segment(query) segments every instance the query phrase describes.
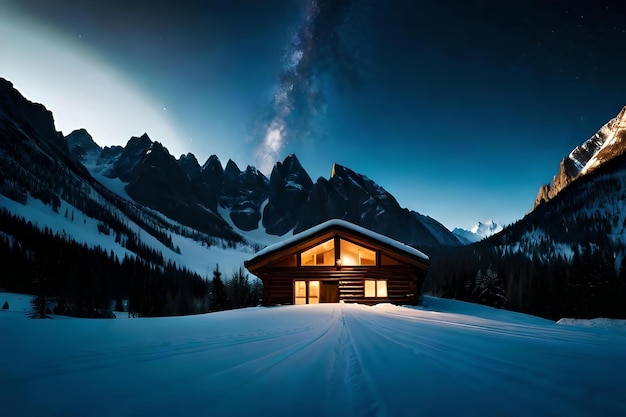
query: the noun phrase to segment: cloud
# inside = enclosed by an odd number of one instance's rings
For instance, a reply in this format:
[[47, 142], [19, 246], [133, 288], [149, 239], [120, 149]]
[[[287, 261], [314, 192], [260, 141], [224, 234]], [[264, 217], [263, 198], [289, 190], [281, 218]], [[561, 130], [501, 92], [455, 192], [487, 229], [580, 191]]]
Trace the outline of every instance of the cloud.
[[361, 77], [360, 68], [352, 50], [348, 47], [342, 35], [346, 34], [346, 23], [350, 22], [349, 16], [358, 12], [357, 2], [350, 0], [311, 0], [304, 8], [301, 20], [293, 31], [282, 57], [282, 66], [273, 98], [264, 115], [255, 123], [254, 136], [259, 138], [255, 156], [261, 172], [270, 172], [274, 164], [291, 141], [300, 141], [315, 138], [314, 120], [323, 110], [325, 105], [324, 94], [326, 88], [325, 81], [332, 80], [335, 87], [358, 84]]

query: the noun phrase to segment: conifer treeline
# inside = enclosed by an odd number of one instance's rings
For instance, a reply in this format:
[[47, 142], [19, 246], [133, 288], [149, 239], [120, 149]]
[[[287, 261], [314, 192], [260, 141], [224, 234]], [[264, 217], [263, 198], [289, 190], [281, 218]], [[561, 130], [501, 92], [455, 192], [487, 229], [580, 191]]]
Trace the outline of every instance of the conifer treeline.
[[[211, 283], [194, 273], [169, 262], [164, 262], [161, 254], [145, 246], [144, 251], [154, 251], [148, 258], [160, 259], [161, 267], [140, 257], [126, 255], [121, 260], [112, 251], [108, 252], [99, 247], [90, 247], [76, 242], [47, 228], [41, 231], [29, 223], [1, 208], [0, 213], [0, 264], [3, 272], [0, 276], [0, 287], [9, 291], [34, 294], [40, 299], [55, 300], [55, 313], [86, 317], [110, 317], [112, 306], [117, 310], [127, 310], [129, 314], [146, 316], [182, 315], [242, 307], [258, 304], [261, 292], [257, 284], [250, 284], [247, 275], [240, 269], [224, 284], [226, 295], [219, 305], [211, 305]], [[232, 294], [245, 294], [235, 299]]]
[[552, 319], [567, 317], [585, 318], [602, 317], [626, 318], [626, 214], [622, 208], [626, 199], [626, 180], [625, 167], [613, 165], [626, 162], [616, 161], [601, 168], [597, 176], [583, 177], [562, 191], [558, 198], [538, 207], [523, 219], [508, 227], [501, 233], [470, 246], [427, 251], [433, 261], [425, 285], [425, 290], [436, 295], [492, 305], [499, 298], [487, 297], [488, 301], [473, 300], [479, 278], [491, 268], [496, 285], [491, 287], [493, 291], [504, 291], [508, 308]]

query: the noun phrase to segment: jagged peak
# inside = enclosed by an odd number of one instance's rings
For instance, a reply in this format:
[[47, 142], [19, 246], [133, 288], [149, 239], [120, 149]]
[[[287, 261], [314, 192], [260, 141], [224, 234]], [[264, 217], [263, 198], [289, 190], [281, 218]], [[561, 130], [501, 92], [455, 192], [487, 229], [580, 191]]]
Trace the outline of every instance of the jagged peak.
[[72, 131], [72, 132], [65, 136], [66, 141], [77, 140], [81, 142], [93, 142], [94, 145], [96, 143], [93, 141], [93, 137], [89, 134], [87, 130], [83, 128], [78, 129]]
[[224, 170], [228, 177], [229, 176], [236, 176], [242, 173], [241, 172], [241, 171], [235, 162], [231, 159], [229, 159]]
[[345, 167], [335, 162], [336, 163], [333, 163], [331, 170], [330, 178], [332, 178], [339, 174], [340, 173], [345, 171], [346, 169]]
[[283, 165], [287, 165], [288, 163], [293, 164], [297, 164], [299, 165], [300, 163], [297, 157], [293, 152], [292, 154], [290, 154], [284, 159], [283, 164]]
[[223, 168], [220, 160], [217, 156], [213, 154], [206, 161], [201, 167], [201, 171], [215, 167], [219, 166], [219, 170], [223, 170]]
[[255, 166], [247, 165], [246, 169], [246, 173], [249, 173], [253, 175], [257, 175], [260, 173]]
[[189, 152], [190, 153], [184, 154], [182, 154], [179, 158], [180, 161], [190, 161], [194, 162], [199, 165], [198, 161], [194, 154]]
[[155, 142], [152, 142], [149, 148], [149, 149], [154, 150], [162, 151], [168, 155], [170, 155], [168, 149], [161, 143], [157, 141], [153, 141]]
[[78, 128], [80, 129], [76, 129], [71, 132], [67, 136], [80, 134], [83, 135], [88, 135], [90, 138], [91, 136], [85, 128]]
[[559, 192], [570, 184], [576, 179], [593, 171], [604, 163], [626, 152], [626, 106], [624, 106], [617, 115], [606, 123], [593, 135], [580, 145], [576, 147], [561, 161], [557, 175], [553, 178], [551, 184], [541, 186], [537, 195], [533, 209], [542, 203], [554, 198]]
[[276, 162], [272, 170], [271, 175], [275, 175], [280, 174], [281, 176], [285, 176], [289, 173], [303, 173], [310, 179], [307, 172], [302, 166], [296, 155], [292, 153], [285, 158], [282, 162], [280, 161]]
[[126, 145], [126, 149], [130, 146], [134, 147], [137, 146], [145, 146], [146, 148], [152, 144], [152, 141], [147, 134], [144, 133], [144, 134], [139, 137], [135, 136], [132, 136], [128, 141]]

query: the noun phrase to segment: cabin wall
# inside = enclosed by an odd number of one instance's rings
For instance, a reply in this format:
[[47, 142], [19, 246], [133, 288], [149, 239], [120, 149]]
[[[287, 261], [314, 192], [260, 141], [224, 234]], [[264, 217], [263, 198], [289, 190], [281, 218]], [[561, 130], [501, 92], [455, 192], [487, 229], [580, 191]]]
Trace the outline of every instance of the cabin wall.
[[[383, 302], [389, 302], [397, 304], [417, 304], [419, 297], [424, 276], [423, 271], [406, 265], [396, 266], [362, 267], [300, 267], [296, 268], [278, 267], [263, 269], [258, 274], [264, 285], [264, 305], [293, 304], [293, 281], [298, 280], [313, 280], [338, 282], [339, 296], [340, 300], [346, 302], [355, 302], [367, 304], [375, 304]], [[387, 280], [387, 297], [364, 297], [364, 282], [367, 279]]]

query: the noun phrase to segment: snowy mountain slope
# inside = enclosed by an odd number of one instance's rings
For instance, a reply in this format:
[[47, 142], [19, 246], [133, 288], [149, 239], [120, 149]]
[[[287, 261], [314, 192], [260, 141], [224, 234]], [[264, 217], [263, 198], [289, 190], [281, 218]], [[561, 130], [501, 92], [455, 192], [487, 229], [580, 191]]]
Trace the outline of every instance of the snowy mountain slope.
[[492, 235], [501, 231], [503, 227], [492, 220], [489, 220], [483, 223], [479, 221], [476, 225], [473, 226], [468, 230], [460, 228], [455, 228], [452, 233], [460, 240], [465, 244], [470, 244], [481, 240]]
[[407, 308], [385, 304], [372, 307], [347, 304], [328, 304], [245, 309], [197, 316], [146, 319], [106, 320], [75, 319], [29, 320], [20, 311], [0, 311], [0, 327], [9, 343], [0, 343], [0, 402], [4, 414], [14, 417], [44, 415], [51, 417], [72, 415], [107, 416], [171, 415], [270, 416], [412, 416], [416, 415], [523, 416], [620, 416], [626, 414], [623, 391], [626, 381], [626, 336], [625, 332], [561, 325], [539, 318], [455, 301], [424, 297], [425, 307]]
[[605, 317], [626, 318], [626, 264], [624, 260], [626, 256], [626, 154], [621, 154], [603, 163], [591, 172], [581, 176], [549, 201], [537, 207], [519, 221], [509, 226], [499, 233], [470, 246], [455, 251], [429, 252], [433, 261], [425, 286], [427, 293], [460, 299], [478, 301], [473, 295], [486, 271], [493, 271], [491, 283], [494, 293], [504, 293], [508, 302], [508, 308], [555, 319], [564, 316], [580, 318]]
[[540, 187], [534, 206], [535, 207], [553, 198], [562, 190], [574, 181], [578, 177], [592, 172], [602, 164], [626, 152], [626, 105], [616, 117], [612, 119], [603, 126], [591, 137], [582, 144], [574, 149], [561, 161], [558, 172], [550, 184], [546, 184]]
[[[103, 153], [85, 130], [77, 130], [65, 138], [55, 130], [52, 114], [41, 105], [29, 102], [7, 81], [0, 79], [0, 161], [2, 168], [0, 179], [0, 207], [34, 224], [40, 229], [48, 228], [64, 238], [111, 251], [121, 259], [126, 255], [140, 256], [142, 246], [163, 255], [166, 261], [171, 261], [205, 276], [217, 262], [227, 263], [228, 271], [237, 266], [252, 252], [252, 248], [229, 228], [238, 241], [225, 242], [218, 236], [210, 235], [183, 226], [132, 201], [120, 181], [107, 179], [105, 186], [94, 177], [104, 179], [102, 173], [109, 167], [108, 162], [97, 158]], [[141, 154], [150, 143], [149, 137], [145, 136], [132, 141], [141, 144], [134, 152], [130, 149], [113, 154], [126, 156], [125, 170], [131, 172], [135, 166], [129, 154]], [[88, 162], [94, 173], [93, 177], [80, 161]], [[233, 254], [225, 256], [223, 247], [230, 247]], [[21, 242], [21, 236], [11, 236], [16, 242]], [[0, 231], [7, 225], [2, 224]]]
[[[23, 205], [0, 195], [0, 206], [32, 223], [41, 227], [46, 227], [54, 233], [67, 236], [78, 243], [85, 244], [90, 247], [99, 247], [109, 252], [113, 252], [120, 260], [127, 256], [137, 256], [117, 241], [115, 234], [102, 234], [98, 228], [98, 220], [88, 216], [67, 202], [62, 201], [57, 214], [51, 207], [29, 196], [27, 202]], [[217, 244], [207, 247], [206, 243], [190, 238], [191, 230], [184, 234], [171, 233], [172, 246], [179, 249], [179, 253], [170, 249], [149, 233], [144, 231], [140, 236], [142, 243], [162, 254], [166, 260], [182, 266], [204, 277], [209, 277], [214, 265], [219, 264], [221, 270], [230, 273], [243, 265], [244, 261], [252, 256], [254, 251], [252, 247], [244, 245], [233, 247]], [[142, 229], [131, 220], [125, 219], [129, 226], [135, 230]], [[20, 236], [15, 236], [16, 241], [20, 240]], [[64, 215], [67, 209], [68, 217]], [[183, 228], [182, 224], [176, 227]]]
[[[395, 198], [382, 187], [363, 175], [336, 164], [329, 180], [321, 179], [315, 185], [294, 154], [287, 156], [283, 162], [277, 162], [269, 180], [252, 165], [242, 170], [230, 159], [224, 167], [214, 154], [201, 166], [193, 154], [183, 155], [176, 160], [160, 142], [153, 142], [147, 134], [130, 138], [124, 147], [101, 148], [85, 129], [75, 130], [65, 137], [55, 130], [52, 114], [41, 105], [29, 102], [7, 81], [0, 78], [0, 142], [7, 151], [0, 154], [2, 162], [12, 170], [4, 173], [9, 180], [0, 177], [2, 194], [18, 194], [15, 198], [24, 200], [25, 190], [48, 204], [62, 198], [76, 206], [76, 200], [86, 197], [77, 191], [86, 183], [106, 200], [110, 201], [106, 188], [125, 200], [161, 212], [174, 222], [190, 227], [201, 233], [236, 244], [244, 244], [249, 233], [261, 228], [268, 234], [279, 236], [313, 226], [331, 218], [341, 218], [391, 236], [408, 244], [426, 247], [460, 245], [455, 236], [435, 219], [400, 207]], [[38, 178], [37, 190], [32, 189], [32, 177]], [[17, 187], [10, 182], [17, 178]], [[218, 213], [227, 213], [227, 219]], [[69, 201], [69, 194], [75, 196]]]
[[[451, 232], [433, 218], [401, 208], [393, 196], [372, 180], [335, 163], [329, 181], [321, 177], [314, 185], [295, 155], [290, 155], [274, 166], [269, 180], [253, 167], [249, 166], [243, 171], [230, 159], [224, 167], [214, 154], [201, 166], [193, 154], [183, 155], [176, 161], [160, 143], [151, 141], [146, 134], [138, 138], [132, 138], [121, 152], [111, 153], [106, 147], [97, 157], [95, 163], [87, 158], [82, 160], [94, 177], [103, 176], [125, 182], [124, 192], [137, 202], [162, 212], [179, 222], [198, 228], [198, 218], [206, 217], [212, 228], [230, 229], [243, 239], [254, 240], [260, 233], [281, 236], [291, 232], [298, 232], [332, 218], [341, 218], [393, 237], [408, 244], [422, 246], [459, 246], [459, 241]], [[189, 211], [199, 204], [211, 213]], [[210, 213], [221, 214], [219, 218], [210, 220]], [[204, 227], [201, 231], [208, 232], [210, 228]]]

